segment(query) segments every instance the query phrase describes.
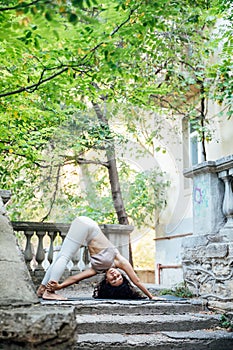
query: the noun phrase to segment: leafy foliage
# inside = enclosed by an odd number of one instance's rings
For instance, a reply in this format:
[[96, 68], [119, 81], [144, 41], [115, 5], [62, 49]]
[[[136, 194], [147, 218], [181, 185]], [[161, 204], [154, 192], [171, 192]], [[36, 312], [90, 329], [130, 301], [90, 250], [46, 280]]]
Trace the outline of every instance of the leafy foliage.
[[[125, 104], [156, 110], [162, 114], [190, 116], [203, 138], [207, 134], [202, 122], [205, 117], [205, 111], [200, 112], [198, 107], [199, 99], [192, 98], [199, 93], [200, 99], [211, 96], [219, 101], [227, 103], [230, 117], [232, 96], [231, 53], [232, 47], [230, 38], [232, 33], [230, 23], [221, 30], [221, 37], [225, 40], [222, 52], [222, 62], [209, 68], [205, 65], [217, 44], [217, 39], [210, 42], [210, 30], [216, 22], [218, 15], [230, 21], [232, 17], [232, 7], [219, 0], [164, 0], [156, 1], [116, 0], [112, 1], [86, 0], [36, 0], [32, 1], [0, 0], [0, 22], [1, 26], [0, 41], [1, 60], [0, 105], [0, 171], [1, 187], [11, 189], [24, 200], [28, 196], [34, 209], [39, 199], [41, 207], [46, 206], [41, 199], [43, 194], [51, 195], [52, 202], [58, 199], [59, 187], [57, 180], [61, 175], [63, 166], [69, 166], [70, 162], [80, 162], [80, 158], [90, 150], [101, 152], [106, 143], [123, 142], [120, 133], [110, 132], [103, 125], [97, 124], [93, 117], [86, 109], [92, 101], [111, 101], [117, 106]], [[154, 187], [149, 174], [141, 174], [130, 184], [128, 193], [130, 215], [134, 220], [143, 221], [147, 212], [136, 213], [135, 206], [139, 204], [138, 199], [129, 197], [137, 192], [135, 188], [140, 188], [145, 195], [139, 201], [152, 203], [150, 196], [155, 194], [146, 193], [146, 185]], [[67, 188], [60, 198], [61, 203], [66, 198], [75, 205], [85, 207], [86, 199], [79, 195], [70, 197]], [[137, 136], [137, 129], [131, 115], [127, 122], [127, 131]], [[152, 146], [153, 140], [159, 133], [155, 130], [146, 139], [146, 147]], [[77, 121], [74, 116], [81, 112], [84, 118]], [[43, 182], [44, 188], [38, 178], [44, 170]], [[114, 220], [112, 210], [107, 210], [109, 216]], [[101, 214], [93, 209], [84, 210], [93, 210], [92, 215]], [[14, 215], [20, 216], [20, 206]], [[41, 218], [41, 214], [36, 209], [34, 213]], [[97, 178], [98, 185], [102, 187], [101, 181]]]
[[221, 20], [218, 25], [217, 29], [214, 34], [211, 44], [218, 49], [218, 57], [216, 64], [212, 65], [207, 68], [207, 72], [208, 76], [214, 80], [214, 87], [211, 91], [210, 97], [211, 97], [215, 100], [227, 110], [227, 115], [230, 119], [233, 113], [233, 76], [232, 72], [233, 66], [233, 29], [232, 25], [233, 13], [233, 9], [232, 2], [228, 1], [220, 1], [221, 7], [220, 5], [219, 10], [220, 14], [223, 10], [223, 15]]
[[176, 296], [182, 298], [193, 298], [194, 296], [193, 294], [184, 283], [182, 283], [178, 285], [171, 289], [165, 289], [161, 290], [159, 294], [162, 295], [167, 295], [167, 294]]
[[[149, 226], [155, 220], [157, 212], [163, 209], [166, 205], [166, 192], [169, 186], [169, 181], [165, 181], [165, 174], [155, 169], [136, 173], [134, 179], [131, 181], [128, 180], [124, 182], [125, 186], [123, 184], [123, 191], [128, 215], [139, 228], [145, 224]], [[132, 170], [131, 175], [132, 177]]]
[[220, 326], [223, 328], [227, 329], [227, 330], [232, 332], [233, 330], [233, 324], [232, 315], [228, 314], [222, 314], [220, 318]]
[[[14, 175], [13, 179], [21, 179], [21, 182], [11, 182], [11, 186], [15, 188], [14, 202], [11, 206], [15, 221], [19, 219], [40, 221], [47, 219], [57, 221], [70, 222], [75, 215], [87, 215], [100, 222], [118, 223], [111, 196], [107, 171], [107, 164], [104, 160], [104, 154], [105, 148], [114, 141], [118, 146], [128, 141], [113, 128], [111, 133], [100, 124], [90, 110], [89, 114], [89, 123], [86, 123], [86, 115], [81, 113], [75, 116], [56, 132], [48, 148], [44, 150], [43, 167], [37, 168], [37, 172], [30, 167], [26, 173], [24, 168], [19, 173]], [[125, 206], [131, 222], [139, 228], [145, 224], [150, 225], [154, 220], [156, 212], [166, 205], [166, 191], [169, 185], [162, 173], [155, 169], [150, 171], [143, 171], [132, 168], [121, 159], [118, 163], [119, 173]], [[31, 202], [27, 210], [19, 212], [18, 208], [25, 206], [25, 198]], [[30, 180], [30, 186], [25, 185]]]

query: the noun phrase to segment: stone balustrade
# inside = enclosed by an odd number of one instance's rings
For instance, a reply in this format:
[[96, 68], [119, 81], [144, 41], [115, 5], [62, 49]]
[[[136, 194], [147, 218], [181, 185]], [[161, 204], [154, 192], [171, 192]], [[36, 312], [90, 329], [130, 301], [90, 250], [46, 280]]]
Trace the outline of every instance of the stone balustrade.
[[[21, 248], [23, 251], [26, 263], [34, 283], [37, 287], [39, 285], [44, 275], [45, 271], [52, 262], [55, 256], [59, 250], [69, 229], [70, 225], [61, 223], [50, 223], [28, 222], [12, 222], [13, 229], [16, 234], [19, 233], [25, 237], [25, 241]], [[119, 250], [124, 257], [129, 258], [129, 235], [133, 230], [133, 226], [117, 225], [100, 225], [100, 227], [104, 233]], [[86, 269], [89, 267], [90, 259], [89, 252], [87, 247], [81, 247], [77, 254], [68, 265], [66, 270], [62, 278], [64, 278], [70, 275]]]
[[184, 175], [193, 179], [193, 219], [194, 225], [193, 236], [187, 237], [183, 240], [182, 262], [184, 274], [184, 279], [196, 295], [211, 299], [222, 301], [233, 301], [233, 196], [233, 155], [214, 161], [210, 161], [199, 164], [191, 169], [185, 171]]

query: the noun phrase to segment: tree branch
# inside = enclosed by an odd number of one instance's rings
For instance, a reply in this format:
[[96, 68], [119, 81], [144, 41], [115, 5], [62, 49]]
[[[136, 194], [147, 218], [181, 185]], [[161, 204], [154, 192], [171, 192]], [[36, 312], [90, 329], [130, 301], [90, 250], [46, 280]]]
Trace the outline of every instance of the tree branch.
[[128, 18], [119, 25], [111, 32], [110, 36], [112, 36], [119, 31], [119, 29], [125, 25], [126, 23], [130, 21], [132, 14], [136, 11], [136, 7], [135, 9], [131, 9], [129, 14]]
[[56, 198], [58, 191], [59, 185], [59, 181], [60, 175], [61, 165], [59, 165], [57, 170], [56, 181], [55, 187], [52, 198], [50, 205], [50, 207], [48, 213], [42, 218], [41, 222], [45, 221], [47, 219], [51, 212], [56, 199]]
[[[8, 152], [10, 151], [6, 149], [1, 152], [4, 153], [5, 153], [10, 155], [24, 158], [28, 160], [29, 160], [27, 156], [25, 154], [15, 153], [17, 152], [12, 153]], [[46, 165], [43, 165], [39, 163], [40, 161], [41, 160], [36, 161], [30, 160], [30, 162], [31, 162], [35, 165], [41, 168], [47, 168], [50, 166]], [[42, 163], [42, 160], [41, 161]]]
[[[3, 97], [12, 95], [24, 92], [26, 91], [26, 92], [30, 93], [34, 92], [36, 88], [46, 82], [51, 80], [67, 71], [68, 69], [68, 67], [65, 67], [65, 68], [47, 78], [43, 79], [42, 78], [42, 77], [44, 73], [45, 69], [42, 70], [41, 76], [38, 82], [29, 86], [25, 87], [22, 87], [16, 90], [9, 92], [4, 93], [0, 93], [0, 98]], [[31, 90], [33, 91], [30, 91]]]
[[47, 1], [41, 0], [35, 0], [30, 3], [26, 4], [27, 3], [23, 3], [10, 7], [0, 8], [0, 12], [11, 10], [18, 10], [20, 9], [29, 7], [36, 4], [40, 2], [43, 2], [44, 4], [48, 4], [52, 2], [48, 0]]
[[[123, 26], [128, 22], [130, 21], [132, 14], [136, 11], [136, 7], [135, 9], [131, 9], [129, 15], [125, 21], [124, 21], [113, 30], [110, 34], [110, 36], [114, 36], [119, 30], [122, 26]], [[106, 43], [103, 41], [102, 41], [89, 51], [90, 52], [86, 54], [86, 55], [82, 57], [82, 60], [85, 60], [88, 56], [91, 53], [95, 52], [98, 48], [104, 44]]]
[[182, 115], [186, 116], [184, 115], [187, 115], [178, 108], [173, 105], [170, 101], [166, 99], [161, 97], [161, 96], [153, 94], [152, 94], [149, 96], [153, 99], [155, 99], [160, 100], [158, 101], [168, 105], [171, 109], [178, 113], [178, 114]]
[[[32, 93], [41, 85], [51, 80], [67, 71], [70, 68], [75, 68], [71, 66], [70, 67], [66, 66], [65, 68], [47, 78], [43, 79], [42, 79], [44, 74], [46, 70], [50, 70], [48, 68], [44, 68], [42, 72], [39, 80], [37, 83], [30, 85], [26, 87], [22, 87], [13, 91], [2, 93], [0, 93], [0, 98], [13, 95], [27, 91], [26, 92]], [[127, 23], [130, 19], [132, 15], [136, 10], [136, 7], [135, 9], [131, 9], [129, 14], [127, 18], [111, 32], [110, 36], [114, 36], [119, 30], [119, 29]], [[85, 55], [81, 58], [81, 61], [84, 61], [88, 56], [90, 54], [94, 52], [101, 46], [105, 43], [102, 41], [93, 48]], [[15, 7], [1, 8], [0, 7], [0, 11], [17, 9], [20, 5], [16, 5]], [[28, 4], [25, 4], [24, 7], [28, 7], [36, 3], [40, 2], [40, 0], [36, 0]], [[50, 3], [50, 1], [47, 2]]]
[[108, 162], [104, 162], [97, 160], [99, 161], [95, 160], [90, 160], [78, 157], [74, 157], [66, 156], [66, 159], [65, 164], [71, 164], [75, 162], [81, 165], [82, 164], [90, 164], [101, 165], [106, 167], [109, 168], [109, 166]]

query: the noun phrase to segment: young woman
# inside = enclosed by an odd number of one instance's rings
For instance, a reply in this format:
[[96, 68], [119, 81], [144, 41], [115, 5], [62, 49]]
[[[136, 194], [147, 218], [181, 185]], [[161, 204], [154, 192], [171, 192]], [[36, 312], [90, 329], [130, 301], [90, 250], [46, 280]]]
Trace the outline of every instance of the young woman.
[[[105, 291], [108, 289], [114, 290], [114, 298], [124, 298], [124, 286], [128, 283], [124, 276], [118, 271], [118, 268], [125, 272], [133, 284], [139, 288], [145, 295], [151, 299], [159, 299], [151, 294], [139, 279], [128, 260], [124, 258], [103, 233], [96, 222], [89, 218], [84, 216], [80, 216], [73, 221], [67, 234], [60, 251], [55, 261], [51, 264], [46, 273], [42, 282], [37, 291], [38, 296], [48, 300], [67, 300], [54, 292], [85, 279], [93, 276], [99, 273], [106, 272], [106, 276], [104, 280], [94, 292], [94, 297], [105, 298], [112, 297]], [[67, 264], [82, 245], [87, 245], [91, 256], [91, 266], [90, 268], [75, 275], [68, 277], [65, 281], [60, 284], [58, 283], [64, 271]], [[129, 297], [125, 295], [126, 300]]]

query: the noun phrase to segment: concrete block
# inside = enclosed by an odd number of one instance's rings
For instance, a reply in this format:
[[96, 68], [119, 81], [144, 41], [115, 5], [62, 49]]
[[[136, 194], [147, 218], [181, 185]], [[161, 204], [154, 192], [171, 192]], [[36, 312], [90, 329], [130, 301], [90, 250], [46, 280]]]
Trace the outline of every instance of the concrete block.
[[228, 246], [228, 250], [229, 248], [228, 252], [228, 256], [233, 258], [233, 243], [230, 243]]
[[213, 244], [209, 244], [207, 248], [206, 249], [206, 257], [213, 258], [222, 258], [226, 256], [227, 256], [228, 250], [228, 245], [224, 243], [217, 243]]
[[224, 217], [222, 211], [222, 203], [224, 192], [224, 186], [223, 182], [219, 180], [217, 174], [213, 173], [201, 173], [203, 174], [198, 174], [194, 177], [193, 188], [193, 195], [194, 217], [194, 234], [208, 234], [218, 232], [223, 225]]
[[40, 302], [37, 297], [27, 268], [22, 254], [17, 245], [13, 230], [7, 217], [0, 214], [0, 244], [1, 248], [0, 253], [0, 305], [25, 305], [32, 304]]
[[6, 309], [0, 309], [1, 314], [0, 331], [0, 348], [3, 349], [51, 349], [54, 347], [57, 349], [71, 349], [74, 344], [74, 340], [77, 340], [76, 332], [77, 328], [75, 317], [75, 312], [73, 307], [49, 306], [35, 305], [31, 307], [25, 307]]
[[200, 246], [206, 246], [208, 243], [208, 236], [206, 235], [199, 235], [201, 236], [196, 235], [198, 236], [193, 236], [187, 237], [182, 240], [182, 247], [184, 250], [188, 248], [192, 248], [194, 247], [196, 248]]
[[134, 227], [130, 225], [126, 225], [114, 224], [111, 225], [105, 224], [101, 225], [100, 226], [100, 227], [103, 232], [107, 237], [114, 245], [114, 246], [118, 248], [121, 254], [127, 259], [129, 259], [129, 236], [132, 231], [133, 231]]

